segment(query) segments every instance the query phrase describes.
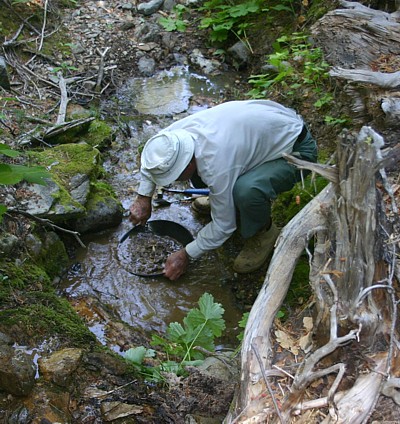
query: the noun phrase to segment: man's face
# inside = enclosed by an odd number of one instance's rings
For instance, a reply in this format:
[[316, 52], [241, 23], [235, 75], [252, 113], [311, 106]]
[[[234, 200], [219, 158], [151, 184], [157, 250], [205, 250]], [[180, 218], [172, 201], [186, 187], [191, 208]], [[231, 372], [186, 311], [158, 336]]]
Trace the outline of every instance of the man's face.
[[186, 181], [190, 179], [193, 175], [196, 169], [196, 163], [194, 159], [191, 160], [191, 161], [185, 169], [180, 175], [177, 179], [177, 181]]

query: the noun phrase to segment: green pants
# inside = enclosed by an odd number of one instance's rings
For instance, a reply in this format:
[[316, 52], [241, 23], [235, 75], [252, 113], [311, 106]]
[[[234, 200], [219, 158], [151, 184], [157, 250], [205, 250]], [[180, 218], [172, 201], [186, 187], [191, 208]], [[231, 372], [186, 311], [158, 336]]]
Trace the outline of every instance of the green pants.
[[[243, 237], [248, 238], [254, 235], [261, 228], [271, 223], [271, 201], [277, 198], [278, 194], [292, 189], [295, 184], [301, 180], [301, 173], [296, 167], [290, 164], [285, 159], [281, 158], [263, 164], [251, 170], [239, 177], [234, 186], [233, 194], [236, 207], [239, 211], [240, 223], [240, 230]], [[317, 162], [317, 149], [315, 141], [309, 132], [302, 140], [295, 143], [292, 154], [296, 152], [301, 159], [313, 162]], [[306, 175], [305, 170], [302, 175]]]

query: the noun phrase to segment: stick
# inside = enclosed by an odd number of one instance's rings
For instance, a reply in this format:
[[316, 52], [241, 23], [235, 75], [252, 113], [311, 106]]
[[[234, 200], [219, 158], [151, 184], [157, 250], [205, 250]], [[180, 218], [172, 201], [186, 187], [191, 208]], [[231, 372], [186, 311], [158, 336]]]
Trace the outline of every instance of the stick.
[[61, 94], [61, 101], [58, 115], [56, 123], [56, 125], [60, 125], [64, 123], [65, 121], [66, 111], [69, 99], [68, 98], [67, 90], [66, 88], [66, 84], [61, 71], [60, 70], [57, 74], [57, 75], [59, 79], [59, 83]]
[[45, 0], [44, 9], [44, 15], [42, 28], [41, 35], [40, 43], [38, 49], [39, 52], [42, 48], [44, 40], [44, 34], [46, 25], [47, 17], [47, 12], [48, 0]]
[[260, 367], [264, 380], [271, 397], [276, 412], [278, 416], [281, 423], [285, 424], [285, 421], [280, 411], [273, 392], [264, 369], [261, 357], [256, 346], [252, 343], [251, 345], [253, 349]]
[[16, 209], [7, 209], [7, 213], [18, 214], [25, 216], [44, 225], [60, 231], [65, 233], [72, 234], [80, 245], [80, 246], [84, 248], [86, 247], [79, 237], [79, 232], [74, 231], [63, 228], [56, 225], [48, 219], [40, 218], [27, 212]]
[[111, 47], [108, 47], [102, 52], [101, 53], [99, 49], [96, 50], [97, 52], [100, 56], [100, 61], [98, 75], [97, 82], [95, 87], [95, 91], [98, 92], [102, 91], [101, 90], [101, 85], [104, 74], [104, 66], [106, 54], [107, 54], [110, 48]]

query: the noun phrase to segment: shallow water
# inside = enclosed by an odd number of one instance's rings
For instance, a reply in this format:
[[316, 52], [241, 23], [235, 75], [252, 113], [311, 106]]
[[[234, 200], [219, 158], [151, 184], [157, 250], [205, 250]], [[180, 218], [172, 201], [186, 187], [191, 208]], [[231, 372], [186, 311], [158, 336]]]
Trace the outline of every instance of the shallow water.
[[[236, 344], [237, 325], [242, 316], [229, 287], [229, 281], [234, 278], [228, 258], [221, 259], [221, 250], [213, 252], [193, 262], [185, 275], [174, 283], [163, 277], [151, 278], [134, 276], [125, 269], [118, 256], [118, 243], [121, 238], [133, 225], [125, 217], [121, 225], [117, 228], [82, 238], [87, 248], [79, 250], [69, 273], [62, 283], [62, 289], [69, 298], [95, 298], [115, 314], [115, 318], [146, 332], [164, 332], [169, 323], [176, 321], [181, 322], [189, 310], [198, 306], [197, 302], [203, 293], [207, 292], [213, 295], [216, 302], [221, 303], [225, 311], [224, 317], [227, 328], [224, 339], [225, 344]], [[190, 107], [188, 99], [194, 95], [193, 91], [207, 97], [211, 103], [220, 97], [222, 86], [211, 82], [206, 78], [176, 70], [170, 75], [165, 73], [149, 80], [129, 82], [119, 91], [118, 106], [121, 111], [132, 107], [132, 101], [138, 110], [138, 102], [145, 98], [148, 106], [154, 103], [155, 107], [146, 109], [146, 120], [133, 128], [133, 137], [128, 141], [115, 141], [111, 155], [106, 159], [104, 166], [109, 174], [110, 180], [126, 211], [134, 198], [138, 182], [138, 163], [137, 149], [138, 145], [159, 130], [160, 126], [167, 126], [173, 117], [164, 115], [174, 115], [179, 112], [194, 113], [205, 106], [192, 101]], [[165, 194], [165, 198], [172, 203], [167, 207], [155, 209], [151, 219], [162, 219], [171, 220], [185, 226], [195, 238], [197, 232], [206, 224], [207, 219], [196, 216], [190, 206], [190, 201], [182, 201], [182, 195]], [[104, 333], [104, 323], [92, 323], [90, 327], [102, 343], [108, 344]], [[164, 121], [160, 123], [160, 103], [156, 104], [150, 100], [159, 94], [157, 83], [162, 87], [164, 109], [161, 114]], [[148, 87], [140, 90], [142, 97], [138, 96], [139, 87]], [[155, 116], [154, 121], [148, 116], [149, 112]]]

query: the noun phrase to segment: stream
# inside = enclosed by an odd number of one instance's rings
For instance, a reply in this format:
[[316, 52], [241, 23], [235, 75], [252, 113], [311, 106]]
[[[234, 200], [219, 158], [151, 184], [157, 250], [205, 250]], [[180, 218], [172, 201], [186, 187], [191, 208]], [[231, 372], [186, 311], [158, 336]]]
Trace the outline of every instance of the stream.
[[[139, 180], [139, 170], [137, 148], [150, 137], [177, 119], [219, 102], [223, 94], [225, 85], [232, 83], [228, 76], [213, 80], [190, 73], [186, 68], [181, 67], [168, 71], [164, 71], [151, 78], [129, 80], [116, 94], [115, 98], [103, 103], [103, 113], [110, 116], [119, 113], [119, 118], [129, 130], [131, 137], [117, 137], [105, 159], [104, 166], [109, 176], [109, 181], [114, 188], [126, 212], [122, 223], [116, 228], [83, 237], [86, 248], [79, 249], [70, 270], [61, 283], [62, 292], [71, 300], [95, 299], [102, 308], [112, 312], [113, 320], [119, 321], [148, 334], [165, 331], [170, 322], [181, 322], [189, 310], [195, 307], [202, 294], [207, 292], [213, 295], [215, 302], [221, 303], [225, 310], [224, 317], [227, 329], [221, 341], [221, 345], [231, 347], [237, 344], [238, 325], [243, 313], [236, 304], [229, 284], [235, 277], [230, 265], [234, 258], [233, 246], [228, 242], [221, 248], [194, 261], [187, 272], [178, 281], [173, 282], [163, 277], [138, 277], [126, 270], [118, 257], [119, 240], [132, 226], [127, 217], [130, 204], [134, 201]], [[168, 206], [153, 209], [152, 219], [170, 220], [182, 225], [195, 237], [198, 231], [207, 223], [209, 218], [196, 215], [191, 208], [191, 199], [186, 199], [180, 194], [164, 194], [164, 198], [170, 202]], [[121, 354], [121, 347], [109, 343], [107, 335], [108, 319], [92, 319], [88, 326], [101, 342]], [[185, 188], [177, 184], [174, 188]]]

